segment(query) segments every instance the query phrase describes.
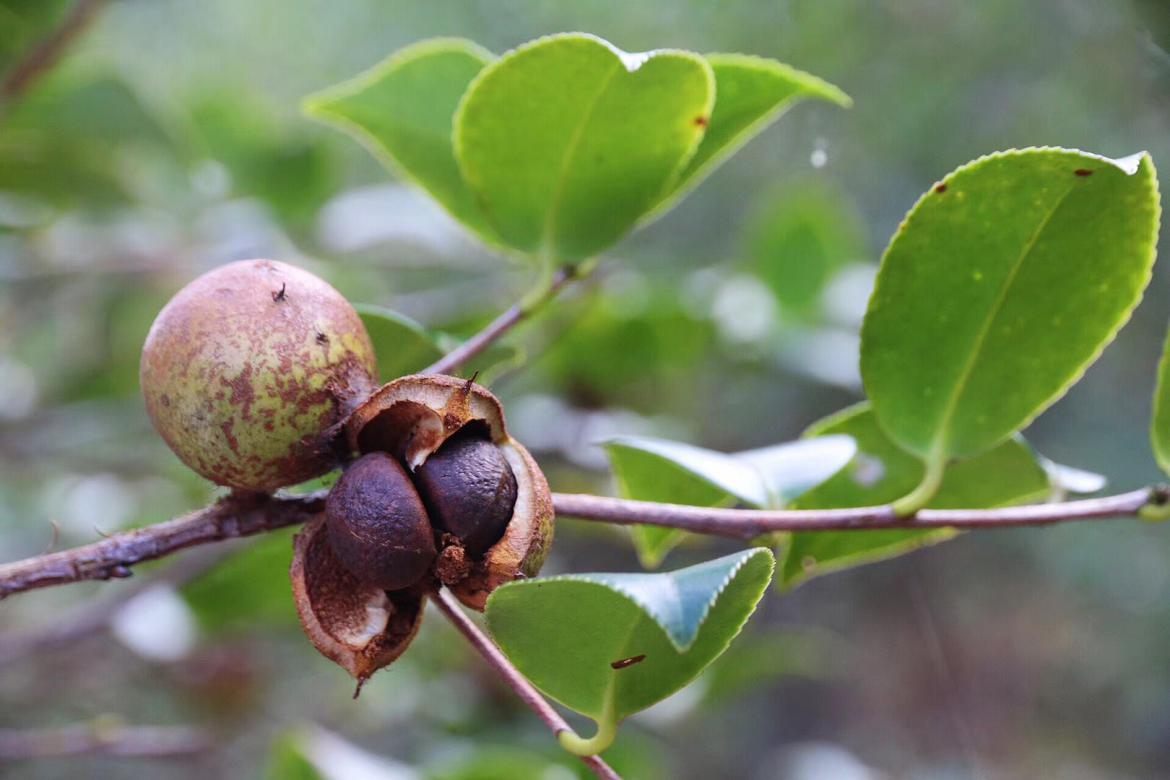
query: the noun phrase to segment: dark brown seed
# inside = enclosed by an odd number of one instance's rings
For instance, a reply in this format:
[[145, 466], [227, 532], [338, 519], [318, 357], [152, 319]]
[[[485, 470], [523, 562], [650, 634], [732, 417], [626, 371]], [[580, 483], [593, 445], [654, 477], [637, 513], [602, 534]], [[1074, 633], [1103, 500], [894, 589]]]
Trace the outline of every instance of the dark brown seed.
[[446, 442], [415, 471], [415, 482], [436, 528], [451, 533], [460, 539], [471, 556], [478, 559], [502, 537], [513, 514], [517, 493], [516, 479], [502, 452], [495, 444], [483, 437], [478, 429], [465, 429]]
[[427, 574], [436, 555], [433, 534], [423, 503], [403, 467], [390, 454], [375, 452], [363, 456], [349, 467], [329, 494], [325, 508], [328, 537], [336, 557], [355, 577], [368, 584], [387, 590], [398, 590], [414, 584]]

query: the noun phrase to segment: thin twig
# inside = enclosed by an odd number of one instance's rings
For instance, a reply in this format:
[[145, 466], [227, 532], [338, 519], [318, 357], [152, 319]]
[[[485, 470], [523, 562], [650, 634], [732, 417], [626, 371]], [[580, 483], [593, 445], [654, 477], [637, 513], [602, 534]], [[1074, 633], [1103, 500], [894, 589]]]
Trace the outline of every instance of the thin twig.
[[[495, 644], [464, 612], [452, 595], [445, 589], [439, 591], [434, 598], [436, 605], [448, 619], [465, 637], [527, 706], [546, 724], [555, 737], [564, 732], [574, 733], [572, 728], [552, 706], [512, 664]], [[621, 780], [620, 776], [598, 756], [586, 756], [581, 759], [598, 777], [607, 780]]]
[[1148, 504], [1163, 505], [1168, 500], [1165, 488], [1144, 488], [1119, 495], [1068, 502], [978, 510], [960, 509], [921, 510], [911, 517], [899, 517], [890, 506], [819, 510], [755, 510], [694, 507], [579, 494], [553, 494], [553, 504], [558, 516], [627, 525], [642, 524], [674, 528], [705, 534], [741, 539], [750, 539], [768, 533], [782, 531], [850, 531], [936, 528], [977, 529], [1048, 525], [1065, 522], [1135, 516]]
[[583, 275], [578, 266], [567, 266], [556, 272], [549, 285], [540, 296], [531, 301], [516, 303], [499, 315], [483, 329], [419, 373], [449, 374], [479, 355], [510, 330], [530, 316], [546, 302], [553, 299], [563, 288]]
[[[745, 540], [774, 531], [858, 531], [935, 528], [982, 529], [1053, 525], [1057, 523], [1138, 516], [1146, 507], [1166, 508], [1170, 493], [1167, 488], [1155, 486], [1112, 496], [1068, 502], [980, 510], [968, 509], [922, 510], [912, 517], [899, 518], [890, 506], [816, 510], [754, 510], [707, 508], [575, 494], [553, 494], [553, 504], [558, 516], [619, 524], [647, 524]], [[293, 498], [232, 496], [208, 508], [170, 521], [115, 535], [93, 544], [0, 566], [0, 598], [19, 592], [71, 582], [126, 577], [132, 574], [130, 567], [143, 561], [161, 558], [183, 548], [270, 531], [304, 522], [323, 509], [324, 492]]]
[[166, 522], [112, 535], [93, 544], [27, 559], [0, 566], [0, 599], [15, 593], [61, 584], [89, 580], [105, 580], [132, 576], [131, 567], [142, 562], [164, 557], [185, 548], [222, 540], [253, 535], [303, 523], [323, 509], [324, 491], [291, 499], [249, 495], [232, 495], [211, 506]]
[[119, 719], [106, 716], [90, 722], [45, 729], [0, 729], [0, 761], [27, 760], [93, 754], [122, 757], [155, 758], [178, 758], [201, 754], [210, 748], [212, 741], [205, 730], [189, 727], [129, 726], [121, 723]]
[[58, 27], [31, 49], [24, 56], [8, 73], [0, 84], [0, 96], [4, 103], [10, 103], [24, 94], [33, 83], [52, 69], [75, 39], [86, 30], [106, 0], [78, 0], [68, 12]]

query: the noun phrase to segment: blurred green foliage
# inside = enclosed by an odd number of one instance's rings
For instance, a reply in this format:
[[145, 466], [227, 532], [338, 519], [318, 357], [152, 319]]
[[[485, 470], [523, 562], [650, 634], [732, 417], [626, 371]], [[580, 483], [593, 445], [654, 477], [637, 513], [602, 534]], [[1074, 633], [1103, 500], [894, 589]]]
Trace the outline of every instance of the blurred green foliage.
[[[672, 212], [611, 250], [597, 278], [516, 333], [510, 354], [526, 362], [493, 378], [515, 436], [531, 445], [558, 489], [609, 490], [603, 455], [590, 444], [616, 434], [656, 435], [732, 452], [795, 438], [810, 423], [857, 400], [856, 335], [876, 257], [918, 195], [954, 166], [994, 149], [1053, 143], [1119, 155], [1141, 148], [1169, 161], [1170, 16], [1155, 0], [936, 1], [756, 0], [710, 3], [382, 2], [111, 1], [65, 60], [0, 117], [0, 553], [6, 560], [90, 541], [121, 526], [159, 521], [204, 504], [214, 491], [184, 470], [150, 430], [136, 393], [137, 353], [155, 311], [182, 283], [219, 262], [266, 254], [321, 272], [352, 299], [405, 313], [429, 331], [463, 338], [511, 303], [533, 282], [527, 273], [483, 252], [348, 139], [301, 117], [301, 97], [351, 76], [408, 43], [436, 35], [466, 36], [497, 52], [549, 31], [587, 29], [630, 51], [664, 45], [770, 56], [826, 77], [855, 97], [852, 110], [803, 104], [726, 164]], [[1156, 778], [1170, 773], [1168, 542], [1163, 527], [1122, 524], [976, 535], [892, 562], [819, 579], [782, 597], [766, 597], [750, 629], [697, 688], [630, 722], [613, 750], [613, 762], [632, 778], [791, 777], [809, 742], [833, 744], [886, 776], [966, 777], [972, 758], [991, 775]], [[227, 724], [212, 751], [185, 765], [102, 757], [13, 764], [18, 777], [256, 777], [276, 736], [309, 720], [423, 772], [499, 766], [548, 778], [538, 759], [476, 757], [490, 744], [534, 752], [563, 767], [546, 732], [432, 614], [410, 655], [371, 682], [355, 704], [349, 683], [298, 635], [268, 622], [289, 608], [280, 535], [260, 561], [246, 557], [184, 588], [200, 631], [183, 661], [146, 660], [105, 634], [0, 669], [1, 726], [27, 729], [115, 711], [131, 722]], [[1073, 391], [1027, 433], [1045, 455], [1105, 473], [1119, 490], [1159, 479], [1145, 439], [1155, 366], [1170, 311], [1164, 265], [1127, 331]], [[638, 565], [623, 533], [562, 522], [549, 571], [632, 570]], [[66, 2], [0, 2], [0, 71], [59, 19]], [[119, 583], [48, 590], [3, 604], [0, 634], [27, 630]], [[784, 631], [815, 625], [833, 638], [807, 652], [830, 666], [822, 676], [784, 654]], [[715, 548], [677, 550], [680, 565], [712, 555]], [[208, 706], [224, 689], [239, 694], [228, 712]]]

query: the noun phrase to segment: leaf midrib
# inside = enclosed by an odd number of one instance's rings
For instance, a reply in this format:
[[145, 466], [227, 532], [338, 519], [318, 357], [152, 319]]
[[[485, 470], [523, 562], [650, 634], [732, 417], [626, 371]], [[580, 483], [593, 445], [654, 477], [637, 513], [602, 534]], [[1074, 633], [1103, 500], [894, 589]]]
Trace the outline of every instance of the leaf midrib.
[[601, 83], [596, 93], [591, 97], [579, 123], [566, 145], [561, 162], [559, 174], [550, 200], [541, 241], [542, 252], [546, 254], [555, 252], [554, 240], [556, 219], [559, 215], [559, 209], [565, 186], [568, 171], [583, 137], [586, 127], [590, 122], [600, 100], [617, 74], [624, 69], [620, 60], [611, 64], [611, 70]]
[[1077, 186], [1074, 181], [1059, 197], [1031, 235], [1014, 263], [976, 337], [969, 357], [948, 399], [937, 428], [938, 432], [930, 446], [928, 460], [935, 461], [947, 457], [946, 451], [951, 433], [950, 425], [962, 395], [978, 361], [991, 328], [1006, 300], [1007, 296], [1027, 258], [1034, 248], [1054, 216]]

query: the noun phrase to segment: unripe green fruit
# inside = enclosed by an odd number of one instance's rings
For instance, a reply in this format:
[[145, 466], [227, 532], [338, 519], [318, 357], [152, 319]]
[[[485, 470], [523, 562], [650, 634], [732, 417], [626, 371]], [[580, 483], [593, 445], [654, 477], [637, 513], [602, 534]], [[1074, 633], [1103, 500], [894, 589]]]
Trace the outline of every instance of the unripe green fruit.
[[140, 378], [148, 412], [157, 431], [185, 464], [212, 481], [232, 488], [266, 492], [318, 476], [335, 466], [331, 428], [367, 396], [375, 384], [376, 362], [370, 339], [356, 311], [333, 287], [306, 271], [276, 261], [250, 260], [224, 265], [194, 280], [173, 297], [156, 318], [143, 349]]

